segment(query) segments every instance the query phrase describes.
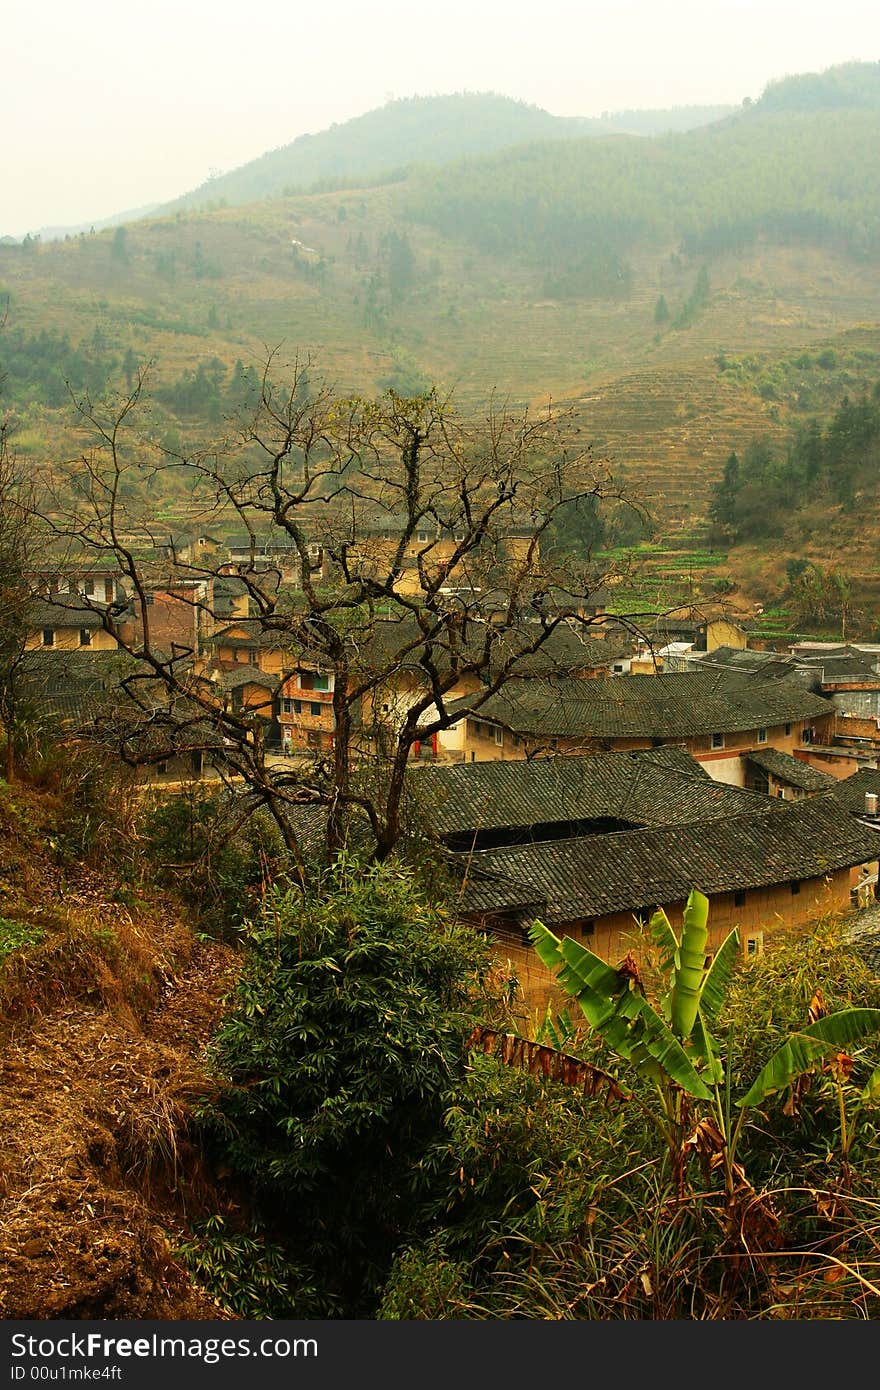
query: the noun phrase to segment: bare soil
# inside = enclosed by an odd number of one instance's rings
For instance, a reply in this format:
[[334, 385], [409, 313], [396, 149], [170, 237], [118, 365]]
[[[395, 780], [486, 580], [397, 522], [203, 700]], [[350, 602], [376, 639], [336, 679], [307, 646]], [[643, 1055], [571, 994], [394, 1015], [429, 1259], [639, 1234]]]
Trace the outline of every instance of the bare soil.
[[5, 836], [0, 822], [0, 914], [45, 923], [44, 941], [0, 964], [0, 1316], [7, 1319], [106, 1318], [206, 1319], [232, 1316], [195, 1282], [174, 1253], [190, 1218], [223, 1208], [225, 1199], [214, 1190], [192, 1137], [192, 1104], [211, 1090], [205, 1051], [236, 973], [236, 955], [226, 944], [197, 940], [171, 902], [156, 898], [131, 910], [114, 901], [109, 876], [87, 867], [60, 873], [37, 843], [31, 855]]

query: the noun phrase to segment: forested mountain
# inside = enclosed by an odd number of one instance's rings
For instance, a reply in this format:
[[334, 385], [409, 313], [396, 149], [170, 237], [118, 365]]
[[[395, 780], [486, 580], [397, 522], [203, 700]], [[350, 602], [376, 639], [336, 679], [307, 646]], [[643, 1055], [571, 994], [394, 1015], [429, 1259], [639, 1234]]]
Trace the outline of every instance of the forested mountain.
[[448, 235], [464, 237], [485, 253], [517, 252], [550, 267], [564, 268], [566, 293], [623, 290], [627, 285], [626, 254], [639, 243], [680, 245], [686, 254], [705, 256], [744, 249], [762, 234], [778, 240], [826, 245], [865, 255], [880, 250], [880, 108], [810, 113], [768, 114], [647, 141], [632, 137], [532, 145], [414, 175], [402, 196], [409, 215]]
[[826, 110], [857, 106], [880, 107], [880, 63], [851, 62], [830, 68], [821, 73], [798, 74], [769, 83], [754, 109], [767, 111]]
[[364, 184], [401, 177], [406, 168], [416, 164], [438, 165], [471, 154], [487, 154], [499, 149], [543, 139], [557, 140], [621, 132], [649, 135], [706, 124], [730, 112], [729, 106], [684, 107], [663, 111], [629, 111], [597, 118], [557, 117], [536, 106], [496, 94], [464, 92], [450, 95], [401, 99], [318, 133], [304, 135], [226, 174], [220, 175], [166, 205], [161, 211], [223, 203], [237, 205], [294, 191]]
[[[0, 244], [0, 302], [8, 301], [0, 358], [18, 455], [25, 463], [69, 456], [82, 448], [68, 394], [128, 389], [147, 362], [152, 435], [171, 449], [211, 440], [252, 394], [268, 350], [280, 347], [279, 363], [300, 353], [340, 391], [417, 393], [431, 383], [453, 392], [460, 410], [482, 410], [493, 392], [516, 403], [570, 401], [597, 451], [607, 452], [657, 520], [661, 537], [698, 535], [732, 449], [743, 459], [752, 440], [765, 441], [776, 458], [786, 451], [790, 431], [816, 419], [823, 430], [846, 393], [854, 401], [873, 391], [880, 370], [880, 108], [871, 101], [877, 64], [820, 73], [812, 98], [799, 78], [780, 83], [772, 102], [759, 101], [708, 127], [645, 139], [629, 134], [542, 140], [429, 168], [425, 162], [392, 181], [274, 197], [243, 207], [184, 209], [56, 243]], [[341, 148], [354, 131], [348, 167], [366, 167], [362, 136], [374, 117], [397, 128], [402, 115], [416, 127], [438, 109], [433, 101], [399, 103], [329, 133]], [[496, 134], [511, 117], [525, 130], [555, 118], [501, 98], [472, 98], [495, 112]], [[880, 516], [880, 496], [858, 479], [860, 513]], [[825, 109], [782, 109], [815, 104], [825, 88], [850, 94]], [[463, 113], [471, 98], [441, 98]], [[831, 526], [815, 533], [816, 543], [833, 542]]]

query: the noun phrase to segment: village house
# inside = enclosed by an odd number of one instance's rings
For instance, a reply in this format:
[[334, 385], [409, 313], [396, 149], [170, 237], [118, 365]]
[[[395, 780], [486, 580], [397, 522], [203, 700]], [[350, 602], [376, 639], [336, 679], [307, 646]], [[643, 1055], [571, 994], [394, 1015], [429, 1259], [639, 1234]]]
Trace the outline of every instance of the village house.
[[410, 818], [451, 851], [465, 854], [511, 845], [606, 834], [651, 826], [665, 826], [779, 809], [767, 797], [711, 779], [690, 753], [680, 747], [662, 747], [622, 753], [601, 753], [518, 761], [441, 764], [414, 771], [409, 782]]
[[775, 797], [788, 800], [799, 800], [828, 790], [837, 783], [834, 776], [813, 766], [802, 757], [795, 757], [776, 748], [751, 749], [744, 757], [746, 767], [745, 784], [747, 788]]
[[26, 650], [71, 651], [80, 649], [98, 651], [114, 650], [118, 644], [105, 628], [102, 613], [114, 606], [114, 619], [126, 636], [134, 633], [134, 617], [117, 571], [108, 567], [84, 564], [61, 566], [45, 571], [32, 571], [25, 576], [34, 597], [28, 609], [28, 632], [25, 643]]
[[[407, 540], [403, 541], [409, 527], [405, 515], [379, 509], [360, 515], [349, 539], [347, 558], [352, 573], [386, 575], [399, 568], [395, 588], [401, 595], [415, 595], [422, 591], [422, 571], [433, 582], [448, 576], [453, 581], [458, 572], [459, 548], [467, 533], [463, 522], [461, 530], [441, 524], [431, 517], [425, 516]], [[481, 565], [488, 570], [500, 565], [521, 566], [527, 562], [531, 546], [533, 560], [537, 563], [534, 523], [529, 517], [520, 524], [495, 518], [491, 537], [487, 534], [483, 556], [470, 547], [467, 558], [470, 574]], [[344, 536], [349, 522], [344, 518], [338, 535]]]
[[471, 860], [459, 903], [460, 914], [491, 934], [517, 969], [527, 970], [536, 985], [542, 976], [524, 932], [536, 916], [558, 934], [569, 934], [609, 961], [617, 961], [640, 940], [637, 919], [644, 921], [661, 905], [677, 930], [688, 894], [694, 886], [710, 897], [708, 950], [716, 950], [731, 927], [738, 926], [746, 955], [762, 951], [766, 932], [801, 926], [832, 911], [849, 910], [852, 892], [867, 872], [875, 874], [880, 847], [880, 833], [842, 815], [833, 798], [820, 796], [795, 804], [780, 803], [777, 816], [765, 812], [692, 824], [618, 832], [597, 838], [577, 838], [485, 851]]
[[[294, 589], [302, 589], [303, 567], [299, 549], [293, 539], [282, 531], [275, 531], [267, 536], [243, 534], [231, 537], [226, 544], [230, 572], [243, 573], [264, 577], [277, 574], [277, 582]], [[310, 578], [316, 581], [324, 579], [326, 567], [324, 547], [318, 542], [306, 542], [306, 552]]]
[[447, 756], [460, 761], [532, 757], [557, 752], [621, 751], [672, 744], [687, 748], [715, 779], [744, 787], [746, 780], [745, 753], [771, 747], [789, 755], [831, 735], [836, 715], [833, 705], [792, 680], [706, 671], [583, 681], [537, 679], [512, 686], [491, 697], [467, 696], [452, 708], [458, 717], [455, 726], [440, 738]]
[[853, 894], [876, 877], [880, 832], [842, 814], [830, 793], [797, 804], [713, 781], [693, 756], [678, 747], [644, 751], [424, 768], [411, 777], [416, 821], [444, 845], [462, 880], [458, 911], [491, 937], [524, 985], [533, 1004], [546, 999], [552, 983], [529, 943], [528, 926], [537, 916], [556, 932], [571, 935], [611, 962], [639, 947], [641, 921], [662, 905], [677, 926], [689, 891], [695, 886], [710, 897], [710, 949], [715, 949], [732, 926], [739, 926], [744, 954], [762, 951], [766, 932], [803, 926], [827, 911], [849, 909]]

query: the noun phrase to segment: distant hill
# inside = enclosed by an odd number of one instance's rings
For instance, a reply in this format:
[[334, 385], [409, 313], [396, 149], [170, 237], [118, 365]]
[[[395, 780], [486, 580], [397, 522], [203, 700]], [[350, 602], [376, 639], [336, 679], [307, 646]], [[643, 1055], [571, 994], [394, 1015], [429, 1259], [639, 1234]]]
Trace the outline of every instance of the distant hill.
[[674, 244], [690, 255], [705, 257], [746, 248], [763, 236], [780, 242], [835, 247], [851, 254], [876, 256], [880, 251], [880, 108], [749, 112], [711, 126], [649, 140], [619, 136], [523, 146], [431, 170], [417, 170], [400, 192], [408, 215], [448, 236], [465, 239], [485, 254], [521, 254], [549, 273], [545, 292], [559, 298], [604, 292], [615, 296], [629, 289], [628, 255], [636, 246]]
[[[151, 204], [115, 214], [105, 218], [77, 224], [40, 227], [33, 235], [43, 241], [62, 240], [67, 236], [75, 236], [92, 231], [99, 231], [112, 228], [149, 217], [157, 211], [159, 205]], [[14, 237], [4, 237], [2, 241], [15, 243], [23, 239]]]
[[834, 66], [820, 73], [798, 74], [771, 82], [753, 108], [762, 111], [826, 111], [836, 109], [858, 107], [880, 107], [880, 62], [869, 63], [854, 62]]
[[291, 192], [363, 184], [400, 177], [408, 167], [418, 164], [438, 165], [469, 155], [488, 154], [504, 148], [545, 139], [558, 140], [611, 133], [656, 134], [666, 131], [687, 129], [719, 119], [733, 108], [721, 106], [684, 107], [668, 110], [607, 113], [600, 118], [556, 117], [539, 107], [489, 92], [398, 99], [366, 114], [313, 135], [305, 135], [226, 174], [215, 177], [160, 209], [165, 212], [192, 207], [223, 204], [238, 205]]
[[[505, 98], [468, 96], [398, 102], [310, 140], [318, 154], [296, 177], [346, 185], [225, 206], [183, 208], [66, 241], [0, 244], [0, 303], [10, 302], [0, 341], [0, 373], [18, 458], [26, 468], [79, 454], [84, 447], [67, 388], [98, 401], [105, 390], [130, 389], [139, 369], [150, 362], [144, 429], [172, 452], [206, 444], [249, 402], [267, 351], [279, 347], [277, 363], [312, 356], [310, 375], [343, 391], [417, 393], [431, 383], [452, 391], [461, 410], [482, 412], [493, 391], [517, 404], [572, 401], [584, 433], [642, 495], [666, 535], [700, 546], [709, 500], [731, 451], [766, 436], [781, 457], [792, 427], [832, 415], [845, 391], [855, 400], [875, 386], [880, 366], [880, 109], [872, 98], [875, 64], [818, 75], [820, 89], [848, 91], [847, 101], [820, 103], [783, 81], [792, 109], [769, 95], [701, 128], [669, 131], [677, 113], [657, 113], [653, 139], [646, 113], [620, 113], [591, 122], [567, 121]], [[880, 529], [880, 497], [871, 486], [859, 500], [860, 520], [843, 515], [827, 528], [827, 539], [867, 571]], [[155, 499], [162, 524], [181, 525], [186, 503], [170, 492]], [[808, 543], [793, 532], [776, 557]], [[307, 139], [265, 160], [308, 150]], [[450, 163], [430, 165], [450, 146], [458, 152]], [[490, 138], [502, 143], [494, 150], [466, 146]]]

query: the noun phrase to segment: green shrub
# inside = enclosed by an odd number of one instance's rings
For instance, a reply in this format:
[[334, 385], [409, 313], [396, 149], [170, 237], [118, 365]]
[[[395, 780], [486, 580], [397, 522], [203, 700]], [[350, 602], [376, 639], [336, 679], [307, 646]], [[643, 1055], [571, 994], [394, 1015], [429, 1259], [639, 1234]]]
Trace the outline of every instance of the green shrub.
[[467, 1038], [476, 1020], [488, 963], [486, 947], [472, 930], [451, 925], [407, 870], [341, 862], [307, 893], [272, 891], [260, 920], [244, 930], [249, 953], [233, 1006], [214, 1043], [214, 1065], [227, 1084], [203, 1117], [221, 1161], [249, 1185], [259, 1209], [293, 1262], [312, 1269], [329, 1308], [341, 1306], [346, 1317], [365, 1313], [383, 1281], [394, 1249], [419, 1228], [418, 1215], [432, 1185], [423, 1161], [441, 1129], [445, 1110], [463, 1083]]
[[39, 944], [43, 940], [44, 932], [40, 927], [33, 924], [17, 920], [0, 917], [0, 964], [14, 952]]

